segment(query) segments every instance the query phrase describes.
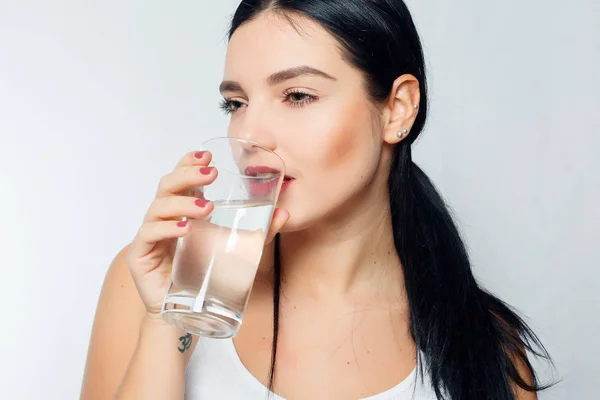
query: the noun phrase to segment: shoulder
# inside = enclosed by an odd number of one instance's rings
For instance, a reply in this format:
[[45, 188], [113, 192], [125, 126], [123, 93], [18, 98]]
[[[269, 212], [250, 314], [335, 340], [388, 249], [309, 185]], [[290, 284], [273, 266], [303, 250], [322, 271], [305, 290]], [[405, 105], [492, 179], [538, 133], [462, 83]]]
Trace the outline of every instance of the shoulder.
[[533, 369], [528, 359], [525, 345], [517, 328], [508, 322], [493, 311], [492, 314], [500, 324], [505, 332], [508, 332], [509, 341], [505, 347], [505, 350], [508, 355], [512, 365], [509, 366], [509, 370], [514, 372], [511, 377], [512, 388], [515, 395], [515, 400], [537, 400], [537, 396], [536, 391], [527, 390], [527, 387], [532, 388], [536, 385]]

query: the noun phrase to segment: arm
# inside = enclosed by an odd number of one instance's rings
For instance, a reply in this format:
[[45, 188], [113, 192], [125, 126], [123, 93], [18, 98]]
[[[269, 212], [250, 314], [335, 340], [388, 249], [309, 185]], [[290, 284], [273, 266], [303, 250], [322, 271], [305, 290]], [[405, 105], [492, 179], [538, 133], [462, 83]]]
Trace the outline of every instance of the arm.
[[[112, 399], [119, 390], [119, 399], [140, 398], [148, 399], [157, 398], [183, 398], [183, 382], [185, 368], [195, 345], [195, 339], [186, 350], [178, 338], [185, 337], [184, 333], [163, 323], [162, 320], [150, 320], [139, 296], [125, 260], [127, 246], [114, 259], [107, 273], [100, 297], [95, 318], [90, 342], [81, 395], [81, 400]], [[142, 392], [147, 390], [155, 397], [147, 396]], [[169, 390], [166, 397], [159, 390]]]
[[117, 400], [143, 399], [145, 400], [180, 399], [184, 399], [184, 380], [186, 367], [196, 343], [196, 339], [192, 339], [192, 335], [167, 325], [163, 321], [145, 317], [140, 328], [140, 333], [136, 348], [121, 385], [115, 398]]

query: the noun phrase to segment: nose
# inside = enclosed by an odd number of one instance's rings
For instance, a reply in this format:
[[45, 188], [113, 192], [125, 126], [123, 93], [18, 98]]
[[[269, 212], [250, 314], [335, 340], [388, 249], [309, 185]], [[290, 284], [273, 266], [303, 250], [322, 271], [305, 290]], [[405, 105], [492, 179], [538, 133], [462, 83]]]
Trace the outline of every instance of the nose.
[[242, 142], [241, 143], [242, 150], [247, 153], [251, 153], [257, 149], [257, 147], [254, 143], [262, 144], [256, 141], [249, 138], [244, 135], [238, 138], [245, 140], [248, 140], [249, 142], [244, 141]]
[[[275, 121], [273, 117], [268, 115], [268, 111], [267, 107], [261, 107], [258, 103], [254, 103], [246, 108], [243, 118], [237, 122], [235, 127], [231, 126], [233, 132], [231, 132], [232, 136], [255, 143], [269, 150], [273, 151], [277, 148], [277, 144], [273, 124], [269, 121]], [[244, 150], [251, 152], [257, 147], [251, 143], [244, 143], [243, 146]]]

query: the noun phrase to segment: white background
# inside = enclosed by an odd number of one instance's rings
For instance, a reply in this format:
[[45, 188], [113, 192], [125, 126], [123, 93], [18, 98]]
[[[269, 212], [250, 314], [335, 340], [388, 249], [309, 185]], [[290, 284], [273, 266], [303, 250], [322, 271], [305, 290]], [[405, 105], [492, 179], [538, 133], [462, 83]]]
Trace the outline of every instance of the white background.
[[[0, 264], [1, 268], [0, 397], [4, 399], [73, 399], [78, 397], [95, 307], [105, 272], [113, 257], [135, 234], [161, 176], [169, 172], [183, 153], [195, 149], [206, 138], [225, 134], [227, 119], [217, 109], [228, 19], [238, 1], [162, 1], [0, 0]], [[600, 216], [600, 76], [600, 2], [592, 1], [505, 0], [497, 3], [474, 0], [414, 0], [409, 2], [422, 35], [431, 75], [431, 118], [415, 156], [454, 207], [472, 255], [475, 272], [483, 283], [526, 315], [555, 358], [562, 384], [542, 395], [540, 399], [596, 399], [600, 352], [598, 248]], [[544, 369], [541, 376], [552, 378]]]

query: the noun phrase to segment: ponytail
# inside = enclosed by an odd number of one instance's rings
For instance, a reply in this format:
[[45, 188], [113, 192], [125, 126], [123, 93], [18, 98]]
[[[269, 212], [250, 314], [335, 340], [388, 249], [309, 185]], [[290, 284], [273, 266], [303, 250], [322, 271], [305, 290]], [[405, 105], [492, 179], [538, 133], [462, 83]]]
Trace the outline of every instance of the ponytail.
[[[537, 337], [522, 319], [503, 302], [480, 287], [473, 276], [468, 255], [464, 243], [443, 199], [425, 173], [412, 161], [410, 144], [400, 143], [392, 162], [389, 184], [390, 198], [395, 245], [402, 264], [411, 316], [411, 331], [420, 353], [418, 357], [419, 373], [425, 368], [430, 377], [438, 399], [469, 399], [514, 400], [512, 382], [530, 392], [546, 389], [538, 384], [535, 373], [526, 356], [525, 350], [550, 361], [549, 355]], [[524, 365], [532, 379], [529, 385], [518, 372], [517, 365]]]

